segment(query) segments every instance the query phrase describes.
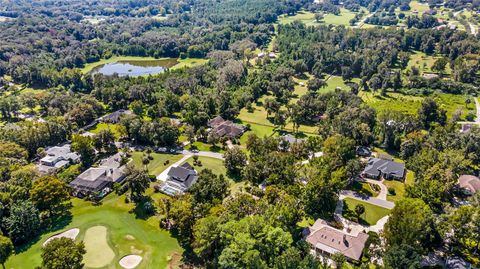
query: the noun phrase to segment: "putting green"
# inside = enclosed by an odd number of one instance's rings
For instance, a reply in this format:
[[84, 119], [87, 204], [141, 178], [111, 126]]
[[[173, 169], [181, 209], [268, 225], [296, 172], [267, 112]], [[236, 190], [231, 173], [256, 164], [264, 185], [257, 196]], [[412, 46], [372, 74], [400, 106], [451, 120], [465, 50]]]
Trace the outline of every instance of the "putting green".
[[86, 250], [84, 257], [85, 266], [91, 268], [99, 268], [104, 267], [110, 264], [113, 260], [115, 256], [114, 252], [108, 243], [107, 233], [108, 231], [105, 226], [95, 226], [90, 228], [85, 232], [84, 241], [85, 246]]

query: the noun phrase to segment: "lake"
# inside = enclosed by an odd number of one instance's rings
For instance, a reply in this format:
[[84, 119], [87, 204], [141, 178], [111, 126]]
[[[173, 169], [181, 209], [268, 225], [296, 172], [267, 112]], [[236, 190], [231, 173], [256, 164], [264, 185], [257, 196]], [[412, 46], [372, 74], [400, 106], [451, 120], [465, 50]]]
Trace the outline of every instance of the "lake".
[[154, 74], [158, 74], [163, 72], [169, 68], [172, 67], [178, 63], [177, 59], [164, 59], [160, 60], [147, 60], [119, 61], [111, 63], [104, 64], [99, 66], [92, 69], [91, 73], [94, 74], [112, 75], [116, 73], [120, 76], [140, 76]]

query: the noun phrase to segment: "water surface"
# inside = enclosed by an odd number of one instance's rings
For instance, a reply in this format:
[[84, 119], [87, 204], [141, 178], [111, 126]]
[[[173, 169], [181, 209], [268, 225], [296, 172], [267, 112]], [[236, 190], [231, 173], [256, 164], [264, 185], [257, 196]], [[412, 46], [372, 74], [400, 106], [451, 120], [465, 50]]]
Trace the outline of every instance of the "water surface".
[[177, 59], [163, 59], [161, 60], [145, 60], [123, 61], [119, 61], [111, 63], [105, 64], [99, 66], [94, 68], [91, 72], [95, 74], [99, 73], [105, 75], [112, 75], [116, 73], [120, 76], [140, 76], [154, 74], [158, 74], [163, 72], [178, 63]]

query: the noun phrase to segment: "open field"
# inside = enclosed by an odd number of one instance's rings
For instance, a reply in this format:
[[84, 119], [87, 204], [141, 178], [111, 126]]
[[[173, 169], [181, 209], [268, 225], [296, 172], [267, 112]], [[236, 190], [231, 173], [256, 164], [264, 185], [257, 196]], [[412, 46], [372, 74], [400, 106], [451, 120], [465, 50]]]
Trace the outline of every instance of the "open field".
[[345, 217], [349, 219], [356, 220], [355, 209], [356, 205], [360, 204], [365, 207], [365, 211], [360, 217], [360, 222], [365, 224], [372, 225], [376, 224], [378, 220], [389, 214], [390, 210], [385, 208], [381, 207], [368, 203], [354, 199], [348, 198], [344, 198], [344, 210], [342, 214]]
[[[157, 59], [153, 57], [148, 57], [126, 56], [113, 56], [113, 57], [95, 62], [86, 64], [83, 68], [80, 69], [82, 73], [87, 74], [95, 68], [99, 66], [120, 61], [148, 61], [167, 60], [172, 58], [159, 58]], [[172, 70], [181, 68], [186, 67], [191, 67], [197, 65], [205, 64], [209, 60], [203, 59], [194, 59], [188, 58], [186, 59], [177, 59], [178, 63], [169, 69], [173, 69]]]
[[90, 132], [94, 134], [98, 134], [100, 131], [105, 130], [111, 130], [116, 139], [120, 138], [120, 133], [118, 130], [118, 126], [120, 125], [114, 124], [102, 123], [98, 123], [91, 129], [87, 131]]
[[73, 199], [72, 220], [63, 227], [59, 227], [53, 231], [42, 235], [39, 239], [26, 249], [17, 251], [17, 254], [11, 257], [6, 264], [6, 268], [13, 269], [23, 269], [34, 268], [41, 264], [41, 247], [43, 242], [51, 236], [65, 230], [73, 228], [80, 228], [80, 233], [76, 240], [84, 240], [90, 227], [103, 226], [108, 229], [108, 242], [115, 254], [115, 257], [110, 264], [102, 269], [119, 268], [118, 262], [122, 256], [133, 254], [142, 255], [143, 261], [136, 269], [161, 268], [166, 268], [172, 255], [181, 255], [182, 250], [175, 239], [166, 231], [159, 229], [159, 222], [157, 217], [151, 217], [147, 219], [136, 218], [135, 215], [129, 212], [134, 209], [134, 204], [125, 204], [125, 195], [119, 196], [111, 194], [104, 198], [102, 205], [94, 206], [89, 202], [78, 199]]
[[[441, 58], [441, 56], [437, 56], [427, 55], [422, 52], [416, 51], [410, 55], [410, 59], [407, 67], [406, 70], [410, 70], [414, 66], [419, 69], [421, 75], [422, 74], [427, 73], [431, 73], [433, 72], [431, 68], [435, 62], [436, 60]], [[451, 69], [449, 64], [447, 64], [445, 71], [444, 70], [445, 75], [451, 74]]]
[[[415, 115], [420, 107], [422, 100], [426, 97], [420, 96], [415, 96], [398, 93], [389, 92], [385, 97], [378, 94], [374, 94], [370, 92], [360, 92], [359, 95], [368, 105], [374, 108], [379, 112], [389, 110], [401, 112], [406, 114]], [[467, 108], [465, 105], [465, 101], [466, 97], [462, 95], [458, 95], [442, 93], [433, 93], [430, 97], [434, 98], [447, 112], [447, 117], [451, 118], [453, 114], [458, 110], [462, 110], [462, 119], [470, 112], [475, 113], [475, 108], [473, 101]]]
[[329, 13], [324, 15], [324, 19], [319, 22], [315, 21], [315, 14], [309, 11], [299, 11], [296, 15], [292, 16], [283, 15], [279, 16], [278, 24], [287, 24], [291, 23], [295, 21], [299, 21], [303, 23], [308, 26], [316, 25], [320, 24], [333, 25], [339, 25], [350, 26], [350, 20], [355, 17], [355, 13], [343, 8], [342, 7], [340, 15], [335, 15]]
[[108, 241], [108, 231], [107, 227], [103, 226], [95, 226], [87, 229], [85, 233], [83, 241], [85, 245], [86, 253], [84, 256], [84, 260], [86, 267], [99, 268], [107, 266], [114, 260], [115, 254]]
[[[182, 155], [178, 154], [174, 155], [175, 154], [154, 153], [150, 153], [151, 157], [153, 157], [153, 161], [152, 159], [147, 166], [148, 172], [153, 175], [157, 176], [172, 164], [176, 162], [182, 158]], [[144, 167], [142, 162], [143, 156], [143, 152], [136, 151], [132, 153], [132, 160], [134, 165], [139, 168], [143, 169]], [[165, 161], [169, 161], [169, 163], [165, 165]]]

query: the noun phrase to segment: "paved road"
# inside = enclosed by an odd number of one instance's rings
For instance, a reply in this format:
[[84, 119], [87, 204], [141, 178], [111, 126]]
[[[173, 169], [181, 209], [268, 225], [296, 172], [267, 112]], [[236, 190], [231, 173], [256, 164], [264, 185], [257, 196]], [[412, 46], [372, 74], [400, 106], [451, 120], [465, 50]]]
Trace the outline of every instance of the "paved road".
[[346, 197], [369, 203], [375, 205], [389, 209], [393, 209], [395, 205], [393, 202], [388, 201], [363, 195], [360, 194], [353, 191], [346, 190], [342, 190], [340, 193], [340, 199], [342, 200], [346, 198]]
[[198, 155], [198, 156], [214, 158], [224, 160], [224, 157], [222, 153], [211, 152], [205, 151], [194, 152], [187, 150], [183, 150], [181, 153], [181, 154], [186, 155]]

